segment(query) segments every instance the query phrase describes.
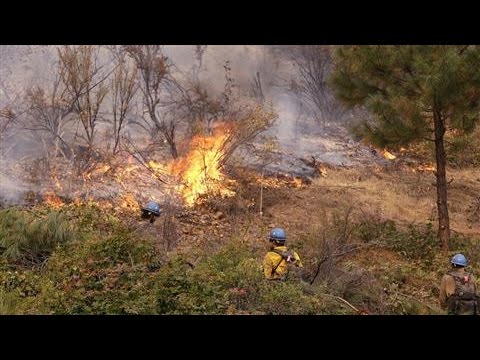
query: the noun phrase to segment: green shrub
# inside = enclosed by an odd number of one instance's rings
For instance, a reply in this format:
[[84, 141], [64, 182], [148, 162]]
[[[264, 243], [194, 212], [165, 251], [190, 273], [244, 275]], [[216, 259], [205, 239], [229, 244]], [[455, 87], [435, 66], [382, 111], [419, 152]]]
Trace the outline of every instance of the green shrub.
[[96, 266], [103, 267], [108, 267], [123, 263], [128, 263], [132, 265], [139, 262], [145, 262], [150, 258], [150, 254], [154, 253], [153, 245], [145, 241], [141, 241], [138, 237], [134, 235], [128, 230], [123, 230], [115, 233], [100, 241], [95, 241], [88, 245], [87, 251], [89, 256], [95, 260]]
[[[44, 242], [48, 236], [57, 239], [59, 245], [49, 249], [49, 260], [43, 268], [20, 268], [12, 264], [8, 258], [0, 255], [0, 313], [37, 314], [356, 314], [354, 310], [339, 298], [345, 299], [355, 306], [378, 313], [428, 313], [422, 304], [397, 295], [402, 291], [412, 293], [418, 285], [415, 281], [426, 278], [432, 285], [443, 269], [437, 273], [421, 266], [431, 254], [436, 254], [430, 267], [444, 264], [436, 248], [436, 240], [431, 226], [398, 227], [394, 222], [363, 222], [355, 225], [356, 236], [366, 242], [374, 242], [400, 253], [410, 260], [408, 267], [389, 271], [389, 267], [362, 269], [348, 258], [334, 263], [331, 274], [336, 281], [320, 281], [311, 286], [294, 277], [282, 282], [264, 280], [260, 254], [253, 254], [247, 243], [233, 239], [212, 254], [202, 247], [195, 248], [195, 253], [189, 252], [188, 261], [185, 253], [171, 254], [169, 259], [157, 249], [152, 239], [126, 226], [112, 215], [100, 214], [94, 206], [85, 207], [85, 219], [76, 209], [65, 207], [50, 219], [51, 210], [44, 213], [38, 212], [39, 218], [28, 224], [32, 214], [18, 211], [2, 215], [2, 231], [11, 236], [11, 229], [25, 227], [27, 236], [34, 234]], [[313, 231], [310, 237], [301, 237], [295, 244], [301, 247], [301, 255], [308, 265], [307, 254], [323, 255], [324, 247], [319, 250], [318, 231]], [[477, 263], [476, 244], [469, 239], [453, 237], [452, 244], [472, 258], [472, 264]], [[330, 236], [341, 239], [330, 250], [349, 248], [348, 236], [339, 236], [336, 230], [345, 228], [332, 221]], [[75, 219], [75, 237], [57, 229], [63, 218]], [[436, 296], [427, 285], [420, 289], [420, 297]], [[398, 286], [388, 296], [383, 289]], [[31, 247], [38, 252], [44, 247]]]
[[446, 147], [447, 161], [450, 166], [459, 168], [466, 167], [474, 167], [480, 165], [480, 142], [479, 138], [480, 130], [476, 129], [473, 133], [460, 136], [447, 137]]
[[31, 213], [14, 209], [9, 209], [0, 212], [0, 251], [2, 256], [14, 262], [19, 261], [28, 264], [34, 264], [43, 261], [58, 245], [67, 243], [75, 237], [75, 231], [65, 215], [56, 211], [52, 211], [40, 218], [35, 218]]
[[405, 230], [399, 231], [388, 238], [386, 240], [387, 247], [403, 255], [408, 259], [422, 259], [424, 264], [427, 265], [431, 262], [433, 257], [440, 249], [440, 245], [435, 232], [431, 223], [429, 223], [423, 226], [419, 225], [409, 224]]
[[377, 222], [370, 219], [368, 219], [356, 224], [355, 232], [359, 239], [366, 243], [373, 242], [371, 241], [384, 242], [389, 238], [396, 235], [397, 231], [395, 222], [391, 220], [381, 221]]
[[295, 280], [283, 282], [269, 281], [264, 279], [259, 261], [251, 256], [248, 248], [242, 246], [227, 245], [217, 253], [207, 257], [201, 261], [193, 268], [179, 258], [174, 259], [160, 269], [156, 276], [155, 285], [157, 289], [157, 313], [172, 314], [315, 314], [336, 313], [351, 313], [351, 309], [348, 309], [337, 301], [333, 297], [318, 293], [316, 289], [302, 282]]
[[456, 234], [451, 237], [450, 242], [451, 256], [457, 253], [463, 253], [467, 257], [468, 261], [468, 268], [471, 270], [480, 270], [480, 238], [476, 237], [467, 237], [460, 234]]
[[173, 259], [158, 271], [156, 282], [158, 293], [158, 312], [170, 314], [225, 314], [232, 305], [244, 309], [249, 297], [256, 297], [255, 287], [262, 278], [259, 264], [251, 255], [246, 248], [229, 245], [212, 255], [207, 257], [201, 261], [193, 268], [180, 258]]
[[357, 225], [356, 232], [358, 238], [365, 242], [375, 242], [382, 246], [393, 250], [399, 253], [408, 259], [421, 259], [428, 263], [431, 261], [436, 252], [441, 248], [437, 238], [436, 233], [433, 229], [432, 223], [428, 223], [424, 225], [418, 224], [410, 224], [405, 228], [398, 228], [394, 221], [390, 220], [379, 222], [369, 220], [365, 220]]

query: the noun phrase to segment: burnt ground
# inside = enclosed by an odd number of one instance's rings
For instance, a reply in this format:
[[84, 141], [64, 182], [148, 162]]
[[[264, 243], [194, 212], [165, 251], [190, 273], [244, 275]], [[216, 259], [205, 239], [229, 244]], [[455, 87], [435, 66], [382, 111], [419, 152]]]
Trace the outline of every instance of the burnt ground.
[[[254, 251], [263, 252], [265, 247], [265, 236], [271, 227], [285, 227], [292, 241], [311, 231], [312, 227], [322, 225], [326, 219], [336, 214], [342, 214], [352, 207], [354, 216], [374, 218], [379, 221], [392, 220], [401, 225], [435, 223], [436, 215], [434, 175], [431, 171], [420, 171], [413, 167], [405, 166], [358, 168], [343, 168], [322, 166], [321, 175], [309, 181], [303, 181], [293, 177], [282, 176], [261, 178], [257, 172], [245, 170], [242, 173], [243, 179], [237, 179], [236, 187], [237, 195], [232, 198], [212, 198], [193, 208], [186, 208], [182, 206], [172, 206], [160, 216], [153, 225], [141, 221], [135, 209], [125, 211], [126, 217], [139, 224], [145, 230], [163, 240], [165, 249], [184, 249], [186, 253], [194, 246], [205, 246], [215, 248], [232, 239], [232, 235], [238, 235], [238, 241], [248, 242]], [[449, 178], [455, 179], [449, 184], [451, 227], [453, 232], [461, 233], [474, 237], [480, 237], [480, 221], [479, 198], [477, 192], [480, 181], [480, 173], [475, 170], [449, 170]], [[260, 195], [262, 191], [262, 214], [260, 214]]]
[[[165, 254], [178, 253], [193, 264], [199, 260], [203, 251], [214, 252], [225, 244], [233, 241], [247, 243], [260, 263], [268, 244], [266, 236], [272, 227], [284, 227], [289, 237], [289, 242], [294, 245], [314, 229], [320, 228], [335, 214], [342, 214], [352, 208], [353, 221], [363, 216], [378, 220], [393, 220], [399, 224], [423, 224], [436, 221], [436, 203], [435, 177], [430, 165], [402, 157], [389, 162], [376, 152], [354, 147], [351, 152], [365, 151], [364, 163], [347, 165], [323, 162], [315, 158], [292, 156], [297, 164], [302, 164], [304, 171], [293, 173], [282, 167], [264, 173], [264, 178], [256, 167], [230, 167], [227, 172], [233, 180], [231, 187], [237, 194], [230, 198], [209, 197], [193, 208], [187, 208], [156, 180], [148, 170], [138, 167], [125, 173], [125, 167], [118, 169], [113, 162], [108, 170], [103, 163], [85, 179], [73, 176], [61, 179], [62, 188], [55, 187], [54, 183], [25, 192], [23, 200], [26, 207], [45, 205], [45, 193], [52, 190], [60, 204], [92, 200], [107, 211], [111, 211], [137, 232], [151, 236]], [[480, 199], [478, 193], [480, 182], [480, 172], [476, 169], [448, 169], [450, 214], [452, 231], [468, 235], [473, 238], [480, 239]], [[352, 254], [348, 261], [374, 273], [382, 274], [396, 268], [409, 268], [409, 261], [388, 250], [367, 248]], [[408, 294], [417, 296], [432, 307], [436, 306], [435, 288], [436, 276], [434, 272], [418, 277], [410, 276]], [[156, 196], [163, 208], [161, 216], [152, 224], [140, 218], [140, 208], [145, 201]], [[342, 145], [344, 152], [348, 157], [348, 149]], [[31, 178], [31, 185], [39, 179]], [[63, 206], [53, 202], [50, 206]], [[308, 260], [308, 254], [302, 253], [304, 257]]]
[[[323, 137], [303, 135], [300, 147], [292, 148], [281, 147], [277, 152], [276, 161], [261, 165], [253, 160], [247, 167], [231, 166], [224, 170], [233, 181], [232, 188], [238, 193], [234, 198], [194, 209], [185, 208], [173, 185], [159, 182], [149, 170], [127, 159], [105, 159], [85, 175], [80, 176], [66, 165], [46, 182], [39, 164], [35, 159], [12, 165], [10, 173], [2, 174], [3, 204], [19, 204], [27, 207], [45, 201], [45, 194], [54, 196], [61, 203], [95, 201], [111, 211], [138, 214], [142, 204], [149, 200], [155, 200], [167, 208], [177, 222], [184, 222], [188, 228], [188, 221], [181, 218], [201, 218], [197, 222], [190, 220], [191, 225], [199, 225], [243, 221], [253, 214], [254, 220], [266, 228], [270, 225], [283, 226], [294, 233], [329, 213], [342, 210], [351, 206], [365, 213], [405, 223], [435, 221], [436, 213], [435, 196], [435, 179], [431, 166], [403, 155], [392, 161], [386, 159], [377, 151], [340, 136]], [[480, 174], [476, 169], [462, 170], [448, 169], [451, 223], [453, 231], [473, 235], [480, 235], [480, 202], [477, 191], [480, 181]], [[263, 216], [260, 216], [260, 183], [264, 183], [262, 204]], [[187, 237], [196, 230], [178, 230]], [[181, 212], [190, 212], [193, 216], [183, 216]]]

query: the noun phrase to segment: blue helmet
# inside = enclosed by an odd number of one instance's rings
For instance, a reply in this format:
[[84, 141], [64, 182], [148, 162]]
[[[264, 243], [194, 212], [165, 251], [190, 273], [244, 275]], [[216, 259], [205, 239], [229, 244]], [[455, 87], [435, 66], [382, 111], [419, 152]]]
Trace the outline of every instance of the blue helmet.
[[271, 241], [284, 242], [286, 241], [286, 237], [285, 230], [282, 228], [276, 228], [272, 229], [269, 236], [269, 240]]
[[462, 254], [457, 254], [455, 255], [454, 255], [451, 261], [451, 263], [459, 266], [463, 266], [463, 267], [467, 266], [467, 261], [466, 257]]
[[149, 201], [142, 209], [142, 213], [141, 217], [144, 219], [150, 219], [150, 223], [154, 222], [156, 217], [160, 216], [161, 212], [161, 209], [159, 204], [153, 201]]
[[159, 204], [153, 201], [149, 201], [143, 209], [143, 210], [154, 214], [154, 215], [159, 216], [161, 211], [160, 206]]

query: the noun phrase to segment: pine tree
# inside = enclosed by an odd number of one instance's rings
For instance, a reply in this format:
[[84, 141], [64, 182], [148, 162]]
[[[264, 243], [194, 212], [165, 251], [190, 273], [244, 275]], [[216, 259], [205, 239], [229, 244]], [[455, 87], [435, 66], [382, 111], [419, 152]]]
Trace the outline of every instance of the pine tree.
[[380, 46], [347, 46], [339, 47], [335, 55], [336, 67], [332, 77], [332, 82], [338, 97], [350, 106], [365, 105], [374, 116], [373, 121], [364, 121], [357, 128], [358, 133], [371, 143], [381, 146], [389, 146], [393, 148], [420, 141], [430, 141], [435, 143], [437, 202], [439, 223], [438, 236], [445, 250], [449, 248], [450, 229], [447, 198], [446, 159], [444, 145], [444, 135], [447, 130], [456, 130], [458, 134], [472, 131], [479, 119], [480, 93], [480, 46], [429, 46], [425, 45], [411, 46]]

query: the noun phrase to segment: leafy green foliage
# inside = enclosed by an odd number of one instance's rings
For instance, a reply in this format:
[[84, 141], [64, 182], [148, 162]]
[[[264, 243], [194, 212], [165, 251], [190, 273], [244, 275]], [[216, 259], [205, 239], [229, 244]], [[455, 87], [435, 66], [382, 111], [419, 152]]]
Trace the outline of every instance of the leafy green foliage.
[[[154, 240], [127, 227], [110, 214], [101, 214], [93, 207], [89, 207], [84, 218], [75, 218], [75, 209], [64, 209], [63, 215], [76, 219], [73, 227], [84, 224], [83, 228], [77, 229], [75, 238], [54, 248], [46, 265], [41, 268], [18, 267], [5, 257], [0, 257], [0, 313], [5, 314], [356, 314], [354, 310], [340, 299], [346, 300], [358, 307], [379, 313], [420, 314], [436, 312], [435, 307], [428, 303], [428, 298], [436, 296], [434, 283], [449, 263], [431, 249], [431, 227], [415, 226], [400, 228], [393, 222], [365, 221], [359, 224], [352, 224], [353, 237], [394, 250], [410, 260], [411, 264], [394, 267], [380, 263], [380, 267], [363, 269], [346, 258], [332, 268], [333, 281], [308, 284], [293, 276], [284, 282], [266, 281], [261, 271], [261, 261], [246, 243], [233, 240], [216, 251], [198, 248], [191, 263], [186, 260], [185, 254], [178, 254], [168, 258], [158, 250]], [[471, 239], [454, 237], [453, 246], [471, 258], [472, 265], [478, 264], [478, 244]], [[310, 242], [302, 241], [302, 255], [309, 253]], [[419, 299], [405, 297], [402, 293], [417, 293]], [[16, 218], [29, 215], [17, 210]], [[340, 225], [333, 218], [331, 226], [335, 229]], [[428, 279], [430, 286], [418, 279]], [[41, 215], [46, 220], [48, 212]]]
[[50, 260], [46, 269], [45, 277], [53, 284], [52, 296], [46, 295], [41, 298], [41, 306], [48, 308], [50, 312], [72, 314], [76, 313], [95, 314], [143, 314], [154, 313], [155, 299], [149, 270], [162, 261], [152, 241], [138, 236], [118, 223], [107, 229], [110, 234], [105, 237], [90, 236], [79, 248], [78, 244], [73, 244], [55, 253]]
[[478, 120], [480, 102], [480, 48], [473, 46], [427, 46], [423, 45], [403, 46], [344, 46], [339, 48], [336, 54], [336, 69], [332, 78], [332, 82], [340, 99], [350, 106], [365, 105], [375, 116], [375, 121], [365, 121], [355, 130], [369, 141], [377, 145], [395, 147], [403, 146], [411, 142], [429, 137], [433, 129], [433, 113], [437, 114], [453, 128], [466, 133], [471, 132]]
[[330, 295], [323, 293], [325, 289], [312, 287], [296, 279], [292, 279], [285, 282], [275, 282], [264, 280], [258, 260], [252, 257], [250, 250], [245, 246], [236, 244], [227, 246], [198, 264], [193, 269], [180, 259], [175, 259], [159, 271], [157, 284], [158, 292], [158, 313], [188, 314], [315, 314], [340, 313], [351, 313], [351, 309], [346, 308]]
[[43, 261], [45, 257], [53, 251], [57, 245], [64, 244], [73, 239], [75, 235], [75, 232], [67, 218], [64, 214], [54, 211], [50, 212], [45, 216], [39, 218], [35, 218], [32, 213], [24, 212], [14, 209], [9, 209], [0, 212], [0, 251], [2, 256], [12, 261], [18, 261], [28, 264], [33, 264]]

